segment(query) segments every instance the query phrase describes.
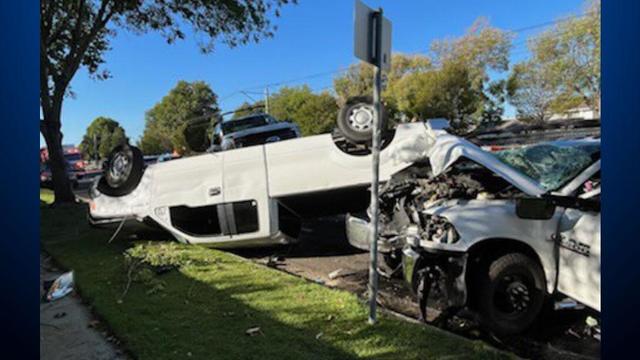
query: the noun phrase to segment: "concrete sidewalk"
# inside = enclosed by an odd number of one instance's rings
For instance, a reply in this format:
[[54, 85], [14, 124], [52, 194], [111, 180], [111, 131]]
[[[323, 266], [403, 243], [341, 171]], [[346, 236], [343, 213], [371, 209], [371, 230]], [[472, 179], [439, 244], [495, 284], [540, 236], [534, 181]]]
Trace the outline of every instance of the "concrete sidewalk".
[[[115, 345], [116, 339], [108, 335], [105, 331], [101, 331], [99, 322], [95, 319], [75, 291], [63, 298], [50, 303], [40, 302], [40, 359], [54, 360], [71, 359], [104, 360], [120, 360], [128, 359], [124, 352]], [[40, 258], [40, 296], [44, 296], [43, 282], [56, 279], [63, 272], [53, 266], [48, 256], [41, 253]]]

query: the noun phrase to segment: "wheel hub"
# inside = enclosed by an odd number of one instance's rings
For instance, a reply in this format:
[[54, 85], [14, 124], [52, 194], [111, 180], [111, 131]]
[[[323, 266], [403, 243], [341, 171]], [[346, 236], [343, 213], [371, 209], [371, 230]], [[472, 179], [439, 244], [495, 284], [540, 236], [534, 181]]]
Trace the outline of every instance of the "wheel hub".
[[110, 171], [111, 178], [116, 181], [120, 181], [127, 175], [129, 162], [128, 157], [121, 153], [117, 153], [114, 157]]
[[349, 124], [354, 130], [361, 131], [367, 131], [372, 128], [374, 115], [372, 110], [370, 106], [361, 105], [353, 108], [349, 117]]
[[527, 311], [531, 304], [531, 294], [526, 282], [516, 277], [509, 276], [505, 276], [502, 281], [502, 285], [498, 289], [496, 304], [501, 311], [508, 314], [519, 314]]

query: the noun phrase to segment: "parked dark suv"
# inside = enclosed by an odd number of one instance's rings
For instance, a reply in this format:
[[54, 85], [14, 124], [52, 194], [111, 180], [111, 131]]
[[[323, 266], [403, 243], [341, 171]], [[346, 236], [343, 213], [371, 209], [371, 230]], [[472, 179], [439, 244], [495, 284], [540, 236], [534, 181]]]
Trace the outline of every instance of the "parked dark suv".
[[291, 122], [285, 121], [279, 121], [267, 114], [254, 114], [237, 119], [222, 121], [216, 124], [213, 131], [212, 146], [212, 151], [221, 151], [236, 148], [246, 147], [300, 137], [300, 131], [297, 125]]

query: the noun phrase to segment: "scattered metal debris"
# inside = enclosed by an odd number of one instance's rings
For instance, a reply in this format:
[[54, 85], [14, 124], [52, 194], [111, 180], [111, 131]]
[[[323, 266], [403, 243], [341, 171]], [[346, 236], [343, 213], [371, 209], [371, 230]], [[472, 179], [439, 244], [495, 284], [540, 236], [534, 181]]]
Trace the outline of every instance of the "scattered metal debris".
[[334, 279], [340, 276], [340, 273], [344, 270], [341, 268], [338, 269], [328, 274], [329, 279], [333, 280]]
[[280, 264], [284, 263], [285, 259], [284, 256], [278, 255], [272, 255], [270, 256], [269, 256], [266, 262], [266, 265], [269, 267], [276, 267]]
[[585, 330], [586, 335], [590, 336], [599, 341], [601, 340], [601, 330], [600, 325], [598, 320], [590, 316], [588, 316], [585, 320], [586, 327]]
[[71, 271], [61, 275], [53, 282], [51, 286], [48, 290], [46, 296], [46, 300], [50, 302], [57, 300], [69, 294], [73, 289], [74, 282], [73, 271]]
[[246, 330], [245, 334], [249, 336], [264, 335], [260, 327], [253, 327]]
[[560, 301], [556, 302], [555, 301], [554, 308], [556, 310], [570, 309], [581, 310], [585, 308], [585, 306], [570, 298], [566, 298]]
[[59, 312], [55, 314], [54, 315], [54, 319], [59, 319], [65, 317], [67, 315], [66, 312]]

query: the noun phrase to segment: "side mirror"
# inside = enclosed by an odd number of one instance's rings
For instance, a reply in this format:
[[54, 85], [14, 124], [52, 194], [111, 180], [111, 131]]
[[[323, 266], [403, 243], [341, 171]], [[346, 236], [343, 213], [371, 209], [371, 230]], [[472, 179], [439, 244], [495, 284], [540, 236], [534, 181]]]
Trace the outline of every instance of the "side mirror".
[[524, 219], [543, 220], [548, 220], [553, 216], [556, 207], [554, 203], [548, 199], [544, 198], [521, 198], [516, 200], [516, 215], [520, 218]]
[[210, 141], [209, 137], [207, 133], [209, 129], [210, 125], [209, 121], [204, 122], [195, 122], [187, 125], [184, 129], [184, 133], [185, 139], [189, 148], [193, 151], [198, 152], [203, 152], [207, 150], [210, 145]]

